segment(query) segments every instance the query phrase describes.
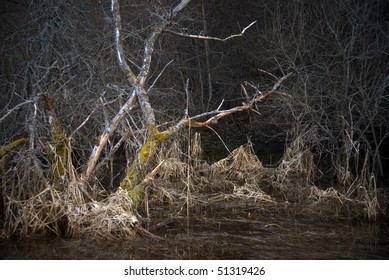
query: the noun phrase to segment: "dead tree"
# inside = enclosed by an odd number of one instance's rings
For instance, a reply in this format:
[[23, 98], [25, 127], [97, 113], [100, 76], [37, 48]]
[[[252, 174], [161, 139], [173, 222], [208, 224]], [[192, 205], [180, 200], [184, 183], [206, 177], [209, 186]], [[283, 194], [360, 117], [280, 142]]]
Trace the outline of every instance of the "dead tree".
[[[159, 37], [181, 10], [185, 8], [190, 2], [190, 0], [181, 0], [164, 15], [159, 20], [155, 25], [144, 43], [143, 51], [142, 64], [137, 74], [133, 71], [126, 61], [122, 39], [122, 30], [121, 19], [118, 0], [112, 0], [112, 10], [114, 26], [116, 55], [121, 69], [127, 78], [131, 92], [130, 96], [126, 102], [120, 109], [104, 130], [95, 146], [87, 163], [82, 179], [85, 183], [89, 180], [95, 169], [101, 154], [110, 137], [124, 118], [132, 113], [136, 107], [140, 107], [142, 112], [144, 124], [147, 131], [146, 140], [127, 169], [125, 178], [121, 182], [120, 187], [128, 191], [129, 195], [133, 202], [136, 208], [139, 203], [144, 192], [144, 188], [152, 175], [156, 173], [156, 168], [149, 174], [147, 174], [147, 169], [159, 148], [161, 144], [171, 136], [184, 127], [204, 127], [209, 126], [226, 116], [236, 112], [248, 110], [254, 110], [254, 104], [263, 100], [274, 94], [279, 93], [278, 89], [283, 81], [288, 78], [291, 74], [287, 74], [278, 80], [271, 90], [251, 99], [245, 90], [246, 102], [239, 106], [225, 110], [221, 110], [221, 104], [215, 110], [202, 113], [195, 116], [190, 116], [186, 113], [183, 118], [167, 129], [163, 131], [159, 131], [154, 110], [149, 99], [147, 85], [147, 81], [149, 77], [152, 59], [155, 45]], [[245, 31], [255, 23], [254, 21], [240, 33], [222, 39], [208, 36], [173, 33], [175, 35], [186, 37], [191, 39], [225, 41], [235, 37], [242, 36]], [[198, 121], [205, 118], [209, 118], [205, 121]]]

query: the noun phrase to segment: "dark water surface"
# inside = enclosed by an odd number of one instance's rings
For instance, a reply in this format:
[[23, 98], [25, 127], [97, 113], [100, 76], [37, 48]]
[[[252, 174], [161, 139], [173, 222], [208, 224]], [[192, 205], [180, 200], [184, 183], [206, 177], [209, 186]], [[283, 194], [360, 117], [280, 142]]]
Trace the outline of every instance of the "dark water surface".
[[0, 240], [0, 259], [7, 259], [389, 259], [389, 229], [386, 222], [369, 223], [343, 218], [303, 215], [296, 210], [288, 211], [263, 207], [245, 205], [245, 207], [231, 207], [227, 209], [207, 209], [208, 215], [204, 215], [203, 209], [200, 214], [192, 213], [190, 220], [183, 216], [158, 218], [159, 223], [154, 225], [149, 229], [155, 237], [146, 236], [138, 237], [132, 240], [105, 241], [86, 238], [78, 239], [48, 238], [30, 238], [19, 240]]

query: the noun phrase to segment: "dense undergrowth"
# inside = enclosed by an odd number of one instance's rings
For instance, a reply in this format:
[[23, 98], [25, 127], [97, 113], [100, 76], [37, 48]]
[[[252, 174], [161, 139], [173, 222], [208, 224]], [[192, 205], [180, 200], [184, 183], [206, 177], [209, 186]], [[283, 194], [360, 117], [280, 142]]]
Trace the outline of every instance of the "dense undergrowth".
[[[244, 206], [248, 201], [270, 210], [288, 207], [292, 205], [299, 208], [301, 213], [314, 217], [322, 217], [333, 219], [345, 218], [372, 221], [379, 221], [386, 216], [387, 202], [383, 192], [375, 186], [374, 175], [363, 178], [353, 178], [352, 183], [340, 188], [335, 186], [319, 187], [314, 184], [315, 178], [320, 173], [315, 165], [312, 153], [299, 151], [290, 147], [278, 165], [265, 167], [259, 160], [250, 143], [235, 149], [225, 158], [213, 163], [208, 163], [201, 159], [201, 149], [200, 136], [196, 132], [186, 153], [181, 150], [178, 141], [173, 142], [168, 149], [161, 149], [156, 160], [161, 163], [158, 173], [146, 190], [146, 195], [139, 210], [134, 209], [126, 191], [119, 188], [109, 192], [97, 184], [89, 188], [90, 197], [85, 197], [75, 175], [64, 190], [56, 190], [44, 177], [45, 172], [42, 165], [33, 165], [34, 161], [18, 160], [14, 167], [2, 170], [2, 236], [7, 238], [35, 235], [73, 237], [85, 237], [111, 239], [131, 238], [135, 236], [153, 234], [144, 228], [145, 221], [155, 225], [160, 222], [153, 211], [160, 206], [172, 217], [190, 217], [194, 215], [201, 220], [201, 214], [194, 210], [202, 206], [209, 207], [232, 204]], [[21, 150], [14, 157], [25, 157], [26, 151]]]

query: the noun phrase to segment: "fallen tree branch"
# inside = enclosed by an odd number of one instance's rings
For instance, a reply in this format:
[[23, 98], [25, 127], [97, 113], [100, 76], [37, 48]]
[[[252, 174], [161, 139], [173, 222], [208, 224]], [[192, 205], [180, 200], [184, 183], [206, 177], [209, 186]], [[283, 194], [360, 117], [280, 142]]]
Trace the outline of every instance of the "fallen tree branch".
[[268, 92], [258, 96], [251, 101], [251, 103], [256, 103], [254, 102], [262, 101], [266, 99], [272, 95], [277, 93], [279, 94], [289, 96], [286, 94], [278, 91], [278, 89], [284, 81], [293, 75], [293, 72], [290, 72], [279, 79], [273, 86], [272, 90], [268, 91]]
[[[251, 110], [258, 113], [253, 107], [256, 102], [260, 102], [266, 99], [275, 94], [288, 95], [279, 91], [278, 90], [282, 83], [287, 79], [293, 75], [293, 73], [289, 73], [278, 79], [271, 90], [259, 96], [256, 96], [243, 105], [224, 110], [220, 110], [221, 105], [219, 105], [217, 109], [213, 111], [202, 113], [195, 116], [189, 117], [185, 117], [164, 132], [165, 133], [171, 134], [175, 133], [183, 127], [185, 126], [196, 127], [207, 127], [213, 124], [216, 124], [220, 119], [225, 117], [233, 113], [242, 111]], [[208, 119], [201, 122], [196, 120], [200, 119], [208, 116], [213, 116]], [[246, 98], [250, 98], [249, 97], [246, 90], [244, 90]]]

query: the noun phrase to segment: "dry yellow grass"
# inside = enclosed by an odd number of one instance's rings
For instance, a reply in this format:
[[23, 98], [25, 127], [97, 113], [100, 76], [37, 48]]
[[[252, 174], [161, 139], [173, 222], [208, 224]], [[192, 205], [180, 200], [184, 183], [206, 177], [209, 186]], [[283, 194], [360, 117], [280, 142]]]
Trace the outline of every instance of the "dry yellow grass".
[[[251, 144], [244, 145], [231, 152], [229, 156], [211, 165], [201, 160], [201, 137], [197, 133], [191, 140], [190, 149], [182, 153], [179, 141], [173, 141], [169, 148], [159, 152], [157, 159], [160, 164], [156, 178], [150, 180], [150, 193], [146, 198], [146, 204], [163, 205], [170, 208], [169, 212], [179, 216], [186, 209], [187, 216], [191, 214], [190, 208], [220, 203], [227, 203], [231, 200], [244, 203], [248, 200], [271, 207], [290, 201], [298, 202], [309, 211], [338, 214], [342, 211], [347, 211], [351, 215], [361, 215], [370, 220], [375, 220], [380, 214], [381, 209], [379, 205], [375, 177], [366, 172], [363, 176], [357, 177], [344, 192], [334, 187], [322, 189], [312, 184], [316, 168], [309, 151], [302, 152], [297, 149], [301, 143], [295, 143], [293, 149], [289, 149], [278, 167], [264, 167], [256, 155]], [[34, 157], [24, 158], [20, 155], [16, 165], [12, 169], [2, 170], [1, 190], [4, 208], [5, 224], [1, 236], [57, 235], [72, 237], [88, 236], [93, 238], [116, 239], [132, 238], [138, 234], [145, 232], [140, 225], [141, 218], [125, 190], [119, 189], [109, 195], [98, 187], [82, 185], [72, 165], [67, 166], [67, 184], [63, 191], [58, 190], [45, 179], [46, 172]]]

